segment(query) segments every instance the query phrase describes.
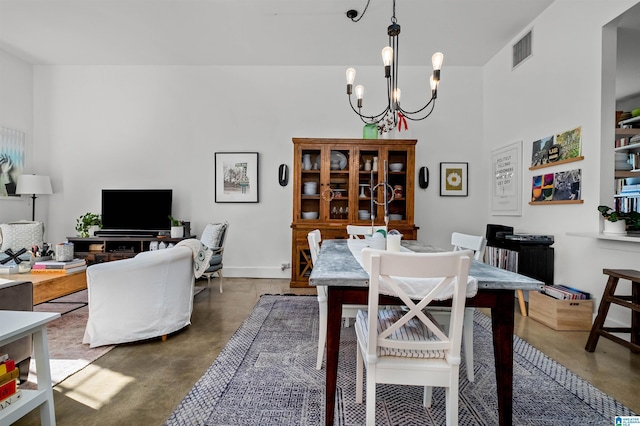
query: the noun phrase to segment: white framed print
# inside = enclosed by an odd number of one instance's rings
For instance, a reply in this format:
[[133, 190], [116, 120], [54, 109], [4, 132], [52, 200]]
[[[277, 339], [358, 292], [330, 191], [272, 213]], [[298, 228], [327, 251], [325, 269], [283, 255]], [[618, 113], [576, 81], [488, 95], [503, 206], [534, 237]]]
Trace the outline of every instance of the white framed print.
[[440, 162], [440, 196], [468, 196], [468, 163], [456, 162]]
[[522, 216], [522, 141], [516, 142], [496, 149], [491, 152], [491, 163], [492, 167], [491, 180], [491, 191], [492, 195], [491, 204], [491, 215], [503, 215]]

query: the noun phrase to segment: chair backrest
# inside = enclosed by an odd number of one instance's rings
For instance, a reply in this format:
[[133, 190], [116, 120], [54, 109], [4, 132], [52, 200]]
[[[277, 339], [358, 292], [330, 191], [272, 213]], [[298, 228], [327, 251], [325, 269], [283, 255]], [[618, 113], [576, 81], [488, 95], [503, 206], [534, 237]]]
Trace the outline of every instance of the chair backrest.
[[201, 238], [201, 242], [205, 245], [211, 249], [215, 249], [224, 247], [224, 244], [229, 225], [228, 221], [223, 223], [211, 223], [207, 224], [202, 234]]
[[[312, 264], [316, 263], [320, 249], [321, 237], [321, 232], [318, 228], [309, 232], [307, 236], [310, 252], [311, 256]], [[327, 286], [317, 286], [317, 296], [319, 301], [327, 301]]]
[[347, 233], [351, 239], [357, 239], [363, 236], [368, 235], [372, 235], [379, 230], [383, 230], [386, 232], [387, 229], [386, 226], [374, 226], [373, 227], [366, 225], [347, 225]]
[[229, 223], [225, 221], [224, 224], [219, 241], [219, 247], [224, 248], [224, 244], [226, 239], [226, 236], [228, 232], [229, 227]]
[[475, 254], [474, 259], [479, 261], [483, 261], [487, 240], [484, 236], [478, 236], [466, 234], [455, 232], [453, 232], [451, 238], [451, 242], [454, 251], [463, 250], [473, 250]]
[[[462, 333], [463, 317], [469, 269], [473, 252], [469, 250], [435, 253], [414, 253], [381, 251], [368, 248], [362, 250], [362, 263], [370, 275], [368, 312], [378, 312], [378, 298], [382, 284], [385, 294], [390, 294], [400, 298], [408, 309], [393, 322], [389, 327], [378, 332], [378, 319], [376, 315], [368, 315], [368, 355], [372, 357], [378, 356], [378, 347], [390, 348], [399, 352], [415, 352], [412, 356], [448, 359], [452, 363], [459, 363]], [[434, 300], [439, 299], [441, 294], [452, 289], [451, 319], [448, 336], [422, 310]], [[420, 329], [428, 339], [398, 339], [399, 335], [413, 334], [412, 330]], [[415, 292], [413, 287], [423, 288], [426, 295], [414, 302]]]
[[316, 264], [315, 263], [317, 259], [320, 247], [321, 237], [321, 232], [318, 228], [314, 230], [309, 232], [307, 236], [309, 246], [312, 260], [312, 263]]

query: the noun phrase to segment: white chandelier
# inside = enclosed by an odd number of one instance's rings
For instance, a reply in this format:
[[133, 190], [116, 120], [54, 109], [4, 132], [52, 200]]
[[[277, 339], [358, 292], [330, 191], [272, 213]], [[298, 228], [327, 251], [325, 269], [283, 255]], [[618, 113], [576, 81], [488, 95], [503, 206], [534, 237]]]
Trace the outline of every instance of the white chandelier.
[[[364, 86], [358, 84], [355, 88], [355, 93], [357, 100], [357, 110], [352, 101], [353, 86], [357, 70], [350, 68], [346, 69], [347, 93], [352, 110], [367, 124], [378, 124], [390, 114], [393, 118], [394, 126], [399, 123], [406, 125], [406, 120], [417, 121], [427, 118], [434, 110], [440, 76], [440, 71], [443, 61], [443, 55], [440, 51], [433, 54], [432, 59], [433, 73], [430, 78], [431, 96], [423, 107], [413, 111], [409, 111], [402, 108], [400, 103], [401, 91], [398, 85], [398, 60], [400, 27], [395, 16], [395, 0], [393, 0], [393, 14], [391, 18], [391, 24], [386, 31], [389, 37], [389, 46], [382, 49], [382, 56], [387, 87], [387, 104], [384, 110], [378, 114], [372, 115], [366, 115], [362, 113], [364, 90]], [[348, 11], [347, 16], [353, 19], [355, 11]]]

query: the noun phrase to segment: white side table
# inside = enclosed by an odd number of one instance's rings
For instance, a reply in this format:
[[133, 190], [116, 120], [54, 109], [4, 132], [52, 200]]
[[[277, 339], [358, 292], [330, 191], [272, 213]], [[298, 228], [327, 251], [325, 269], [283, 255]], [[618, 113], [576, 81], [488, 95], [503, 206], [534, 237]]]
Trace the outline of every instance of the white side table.
[[47, 323], [59, 317], [59, 313], [32, 312], [26, 311], [0, 311], [0, 346], [29, 335], [33, 335], [34, 355], [36, 363], [38, 390], [22, 390], [22, 397], [19, 401], [0, 411], [0, 424], [12, 424], [25, 415], [36, 408], [40, 407], [41, 424], [53, 426], [56, 424], [52, 389], [47, 335], [46, 330]]

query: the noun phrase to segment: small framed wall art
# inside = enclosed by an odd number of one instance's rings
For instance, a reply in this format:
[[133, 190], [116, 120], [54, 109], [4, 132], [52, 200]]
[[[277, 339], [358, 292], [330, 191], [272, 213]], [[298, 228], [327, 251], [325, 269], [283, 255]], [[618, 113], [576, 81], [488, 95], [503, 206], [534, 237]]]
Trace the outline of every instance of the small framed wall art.
[[258, 152], [217, 152], [215, 155], [214, 165], [215, 171], [215, 203], [255, 203], [259, 202], [258, 161]]
[[440, 165], [440, 196], [468, 196], [468, 163], [448, 163], [442, 162]]

